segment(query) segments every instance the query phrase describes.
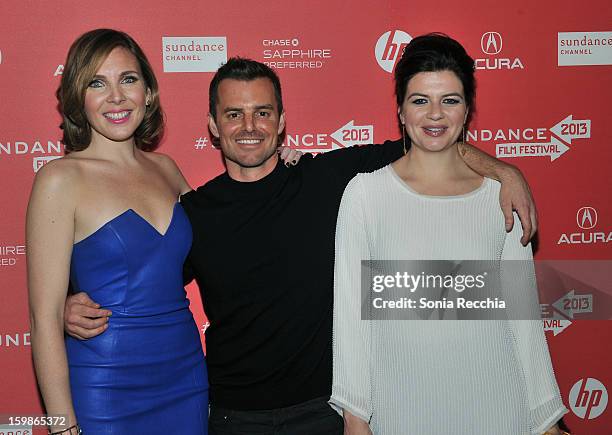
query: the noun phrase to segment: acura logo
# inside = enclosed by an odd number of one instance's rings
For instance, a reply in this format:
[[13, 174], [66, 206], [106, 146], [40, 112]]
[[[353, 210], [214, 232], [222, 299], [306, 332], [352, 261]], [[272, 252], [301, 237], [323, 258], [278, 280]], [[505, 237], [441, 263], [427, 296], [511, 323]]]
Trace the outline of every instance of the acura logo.
[[501, 52], [503, 43], [502, 38], [500, 34], [496, 32], [487, 32], [482, 35], [481, 40], [481, 48], [484, 53], [489, 55], [493, 55], [497, 54]]
[[591, 207], [583, 207], [578, 210], [576, 217], [577, 225], [582, 229], [590, 229], [596, 226], [598, 217], [597, 218], [597, 213], [595, 209]]

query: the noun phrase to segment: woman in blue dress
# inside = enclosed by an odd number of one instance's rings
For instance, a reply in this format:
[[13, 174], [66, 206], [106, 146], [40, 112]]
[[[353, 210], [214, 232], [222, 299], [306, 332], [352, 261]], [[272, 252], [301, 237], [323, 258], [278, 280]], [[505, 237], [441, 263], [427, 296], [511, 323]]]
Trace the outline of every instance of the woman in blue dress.
[[[187, 218], [177, 198], [191, 189], [170, 157], [153, 152], [163, 131], [163, 118], [155, 76], [142, 50], [130, 36], [114, 30], [98, 29], [80, 36], [70, 48], [61, 83], [57, 93], [67, 155], [44, 166], [37, 174], [32, 190], [27, 215], [28, 272], [33, 357], [38, 381], [47, 413], [67, 415], [66, 426], [50, 426], [51, 433], [120, 434], [207, 434], [208, 387], [206, 366], [199, 336], [182, 283], [182, 266], [191, 244], [192, 232]], [[104, 334], [86, 341], [64, 338], [63, 315], [69, 281], [75, 291], [85, 291], [112, 315]]]

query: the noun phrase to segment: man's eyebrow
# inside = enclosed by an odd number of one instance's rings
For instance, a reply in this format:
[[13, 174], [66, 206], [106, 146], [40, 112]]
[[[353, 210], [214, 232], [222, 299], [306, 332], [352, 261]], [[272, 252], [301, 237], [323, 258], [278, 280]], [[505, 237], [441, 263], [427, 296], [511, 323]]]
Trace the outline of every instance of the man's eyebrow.
[[223, 110], [224, 113], [231, 112], [242, 112], [243, 110], [242, 108], [232, 107], [228, 107]]
[[[223, 110], [224, 113], [231, 112], [244, 112], [245, 108], [235, 107], [228, 107]], [[273, 110], [274, 106], [271, 104], [262, 104], [264, 105], [259, 105], [254, 107], [254, 110], [260, 110], [264, 109]]]

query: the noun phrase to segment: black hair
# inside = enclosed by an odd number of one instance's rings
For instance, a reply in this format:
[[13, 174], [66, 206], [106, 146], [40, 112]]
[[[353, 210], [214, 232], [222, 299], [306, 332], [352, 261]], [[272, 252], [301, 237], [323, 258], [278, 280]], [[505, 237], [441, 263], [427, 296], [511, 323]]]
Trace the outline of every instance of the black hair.
[[225, 79], [231, 79], [243, 81], [251, 81], [260, 78], [269, 78], [273, 85], [279, 114], [283, 113], [283, 108], [281, 86], [278, 75], [268, 66], [260, 62], [246, 58], [236, 57], [232, 57], [222, 66], [218, 70], [211, 81], [209, 89], [209, 112], [214, 119], [216, 119], [216, 107], [218, 99], [218, 88], [221, 81]]
[[468, 54], [461, 44], [447, 35], [440, 33], [430, 33], [416, 37], [406, 46], [401, 58], [397, 63], [394, 74], [395, 78], [395, 89], [397, 104], [400, 108], [404, 101], [409, 80], [418, 73], [425, 72], [452, 71], [462, 82], [466, 105], [470, 110], [470, 116], [474, 110], [475, 88], [474, 60]]

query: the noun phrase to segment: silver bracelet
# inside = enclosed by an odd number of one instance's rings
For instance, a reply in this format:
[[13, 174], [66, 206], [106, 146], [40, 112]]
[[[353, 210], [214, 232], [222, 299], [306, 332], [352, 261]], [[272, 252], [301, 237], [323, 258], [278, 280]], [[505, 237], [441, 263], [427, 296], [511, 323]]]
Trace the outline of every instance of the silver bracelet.
[[49, 429], [48, 434], [49, 435], [63, 435], [61, 434], [71, 435], [73, 434], [72, 430], [76, 428], [76, 435], [81, 435], [83, 434], [82, 430], [78, 424], [69, 427], [68, 428], [61, 431], [51, 432]]

